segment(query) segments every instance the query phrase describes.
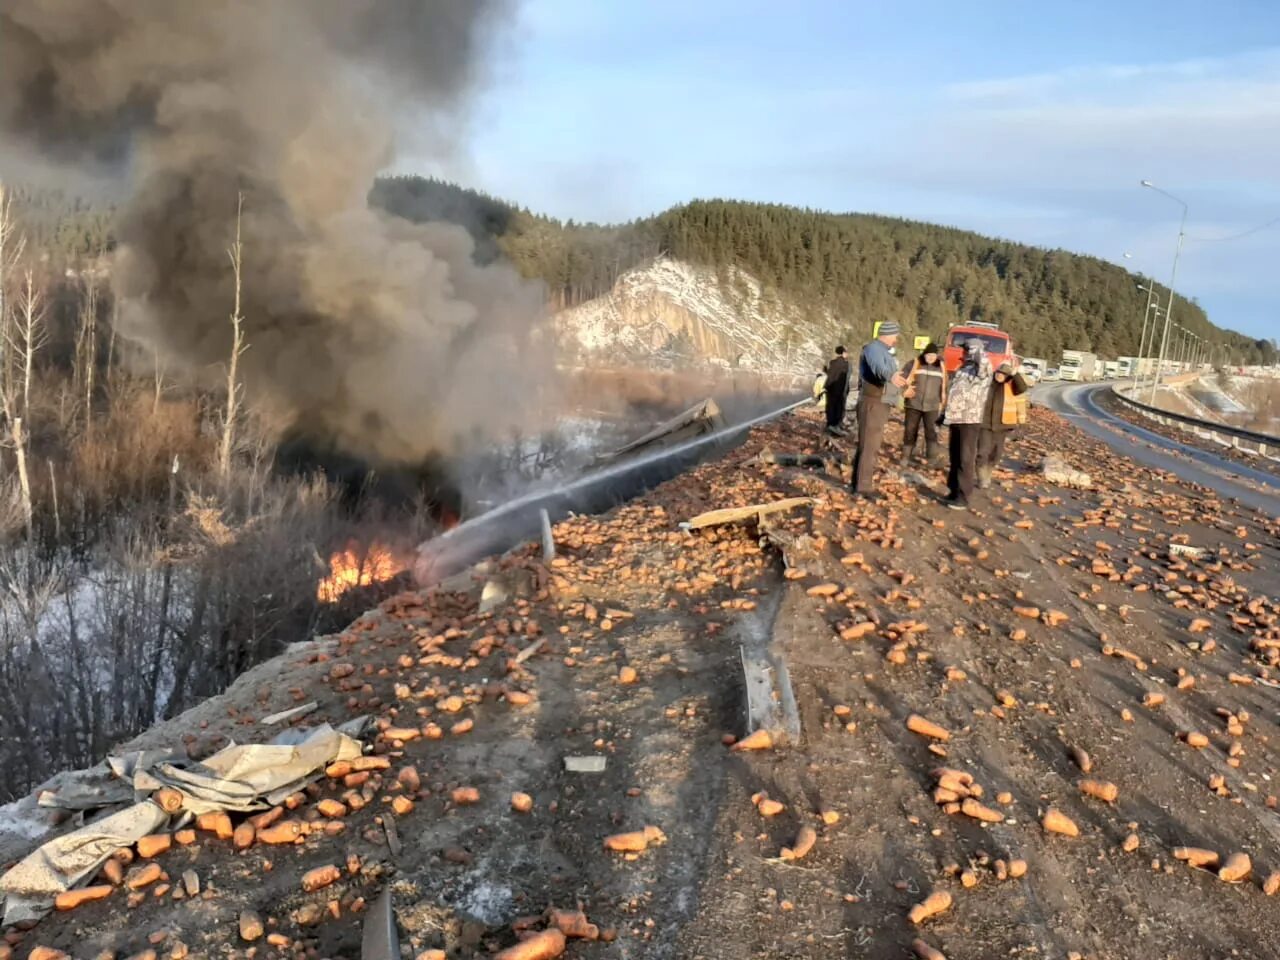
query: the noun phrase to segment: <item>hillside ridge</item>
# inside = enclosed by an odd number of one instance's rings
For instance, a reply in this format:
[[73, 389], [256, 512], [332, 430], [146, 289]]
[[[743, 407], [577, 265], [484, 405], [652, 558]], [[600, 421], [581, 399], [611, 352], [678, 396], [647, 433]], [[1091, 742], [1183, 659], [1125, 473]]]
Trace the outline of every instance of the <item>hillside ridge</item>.
[[[871, 214], [826, 212], [782, 205], [728, 200], [695, 200], [629, 223], [606, 225], [561, 221], [450, 183], [416, 176], [379, 179], [370, 195], [371, 203], [412, 220], [444, 219], [464, 225], [476, 239], [479, 257], [507, 256], [524, 275], [544, 280], [552, 307], [569, 309], [610, 293], [623, 274], [663, 256], [710, 270], [730, 289], [735, 278], [752, 277], [764, 298], [787, 308], [798, 328], [791, 335], [798, 339], [816, 329], [822, 342], [865, 340], [875, 320], [895, 319], [909, 337], [920, 332], [938, 336], [951, 324], [979, 320], [997, 323], [1012, 333], [1022, 354], [1051, 357], [1066, 349], [1085, 349], [1109, 356], [1137, 354], [1147, 300], [1138, 275], [1095, 257], [986, 237], [963, 229]], [[1173, 318], [1207, 340], [1226, 343], [1248, 363], [1271, 362], [1277, 357], [1276, 344], [1215, 326], [1198, 304], [1177, 296]], [[1161, 304], [1167, 301], [1167, 287], [1155, 282]]]

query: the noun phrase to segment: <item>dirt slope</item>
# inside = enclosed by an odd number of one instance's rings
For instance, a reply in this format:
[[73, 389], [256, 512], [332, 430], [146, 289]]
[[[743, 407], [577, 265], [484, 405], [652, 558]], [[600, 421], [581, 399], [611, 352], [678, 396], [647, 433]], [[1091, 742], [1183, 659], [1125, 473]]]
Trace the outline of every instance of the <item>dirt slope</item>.
[[[764, 448], [831, 452], [811, 411], [756, 430], [746, 444], [602, 518], [575, 518], [555, 528], [561, 558], [544, 568], [530, 547], [453, 590], [405, 594], [371, 612], [344, 634], [292, 654], [268, 682], [244, 683], [188, 720], [189, 749], [201, 756], [228, 734], [245, 741], [269, 736], [254, 719], [308, 698], [322, 703], [304, 724], [371, 711], [382, 728], [371, 748], [390, 762], [361, 783], [330, 778], [279, 816], [306, 825], [296, 844], [233, 846], [204, 832], [157, 858], [167, 877], [130, 900], [125, 891], [47, 919], [20, 939], [18, 957], [42, 943], [81, 957], [155, 949], [158, 956], [358, 957], [363, 904], [390, 882], [409, 956], [438, 948], [451, 957], [485, 956], [516, 941], [516, 928], [542, 929], [547, 907], [584, 908], [602, 940], [570, 943], [566, 956], [586, 958], [907, 957], [918, 935], [950, 957], [1280, 957], [1280, 919], [1260, 882], [1280, 865], [1276, 772], [1277, 525], [1113, 455], [1053, 415], [1036, 411], [980, 509], [954, 514], [917, 483], [885, 479], [888, 502], [867, 506], [846, 496], [847, 470], [767, 466], [754, 458]], [[786, 654], [802, 726], [801, 742], [750, 753], [730, 751], [721, 738], [745, 733], [739, 645], [766, 640]], [[822, 499], [775, 522], [791, 568], [750, 522], [684, 534], [676, 523], [703, 510], [799, 494]], [[972, 777], [1002, 822], [986, 823], [936, 805], [931, 770], [943, 764]], [[1254, 876], [1236, 885], [1172, 859], [1179, 845], [1250, 854]], [[1036, 468], [1050, 450], [1093, 474], [1094, 490], [1049, 487]], [[631, 857], [603, 849], [606, 835], [658, 826], [666, 839]], [[1093, 778], [1117, 785], [1114, 804], [1083, 796], [1072, 746], [1090, 753]], [[933, 889], [952, 895], [950, 910], [914, 926], [907, 911]], [[501, 578], [513, 599], [482, 615], [475, 605], [486, 576]], [[236, 923], [245, 909], [260, 914], [273, 941], [243, 942]], [[1077, 838], [1046, 834], [1039, 820], [1053, 806], [1079, 825]], [[322, 890], [303, 892], [300, 875], [331, 863], [342, 877]], [[795, 862], [778, 858], [807, 825], [818, 835], [812, 851]], [[907, 731], [913, 712], [947, 728], [945, 744]], [[566, 773], [565, 756], [605, 755], [604, 773]], [[184, 869], [199, 871], [203, 893], [175, 899]], [[1199, 559], [1169, 558], [1170, 536], [1207, 550]], [[997, 880], [996, 860], [1027, 862], [1024, 877]], [[751, 798], [764, 791], [784, 809], [765, 818]], [[393, 853], [381, 822], [394, 822], [401, 847]], [[527, 813], [511, 809], [515, 791], [533, 800]], [[1202, 750], [1181, 739], [1190, 730], [1207, 736]]]

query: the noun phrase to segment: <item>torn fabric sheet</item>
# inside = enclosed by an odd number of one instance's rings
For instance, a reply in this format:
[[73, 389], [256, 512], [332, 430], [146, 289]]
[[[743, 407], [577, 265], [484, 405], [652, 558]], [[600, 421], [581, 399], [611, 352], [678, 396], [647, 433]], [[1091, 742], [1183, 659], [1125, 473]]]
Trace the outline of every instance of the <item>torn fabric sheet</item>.
[[296, 730], [283, 731], [271, 744], [233, 744], [200, 762], [154, 755], [134, 754], [109, 760], [119, 776], [131, 781], [137, 794], [148, 795], [166, 785], [183, 793], [182, 809], [197, 814], [218, 810], [245, 812], [264, 809], [279, 802], [315, 777], [323, 767], [336, 760], [350, 759], [362, 754], [360, 743], [326, 725], [307, 731], [300, 740]]
[[[220, 810], [243, 812], [265, 809], [277, 804], [319, 776], [328, 764], [361, 756], [360, 742], [326, 724], [308, 731], [293, 729], [283, 731], [269, 744], [233, 744], [200, 762], [160, 751], [137, 752], [107, 760], [123, 789], [97, 784], [68, 785], [66, 798], [74, 807], [94, 797], [140, 801], [47, 842], [0, 877], [0, 892], [5, 895], [5, 925], [40, 918], [51, 909], [56, 895], [93, 876], [112, 853], [167, 825], [170, 818], [159, 805], [145, 798], [164, 786], [178, 790], [183, 796], [181, 810], [188, 815]], [[52, 796], [44, 803], [57, 803]]]
[[35, 905], [44, 904], [44, 908], [34, 916], [43, 916], [51, 907], [55, 896], [94, 874], [116, 849], [133, 845], [140, 838], [154, 832], [168, 820], [168, 815], [155, 804], [146, 800], [47, 842], [0, 877], [0, 891], [6, 895], [5, 926], [33, 917], [10, 914], [38, 909]]

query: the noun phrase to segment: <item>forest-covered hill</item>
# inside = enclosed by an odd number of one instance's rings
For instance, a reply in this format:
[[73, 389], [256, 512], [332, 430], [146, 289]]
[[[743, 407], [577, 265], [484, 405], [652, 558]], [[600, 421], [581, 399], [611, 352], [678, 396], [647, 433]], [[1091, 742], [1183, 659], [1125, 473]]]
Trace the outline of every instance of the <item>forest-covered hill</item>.
[[[787, 206], [723, 200], [696, 200], [644, 219], [614, 226], [563, 222], [451, 184], [417, 177], [380, 179], [371, 193], [372, 203], [412, 220], [447, 219], [469, 227], [484, 258], [504, 254], [527, 276], [544, 279], [554, 306], [571, 306], [606, 293], [622, 273], [661, 254], [716, 270], [730, 284], [734, 267], [752, 274], [769, 294], [815, 317], [829, 317], [832, 337], [855, 342], [868, 335], [874, 320], [895, 319], [908, 331], [941, 335], [951, 323], [975, 320], [994, 322], [1013, 333], [1020, 353], [1054, 358], [1064, 349], [1086, 349], [1108, 356], [1137, 354], [1146, 299], [1136, 275], [1103, 260], [1059, 250], [1048, 250], [947, 227], [868, 214], [839, 214]], [[1249, 363], [1276, 359], [1275, 345], [1213, 326], [1199, 305], [1179, 297], [1174, 306], [1174, 319], [1198, 334], [1243, 351]], [[1161, 305], [1167, 301], [1167, 289], [1157, 285]]]

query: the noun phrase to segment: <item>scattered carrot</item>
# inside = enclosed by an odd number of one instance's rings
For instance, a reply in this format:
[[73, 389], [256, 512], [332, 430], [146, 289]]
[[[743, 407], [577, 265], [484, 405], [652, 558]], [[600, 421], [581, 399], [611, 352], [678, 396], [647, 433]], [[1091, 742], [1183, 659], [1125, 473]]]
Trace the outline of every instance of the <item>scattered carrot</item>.
[[106, 898], [114, 889], [111, 884], [91, 886], [65, 891], [58, 894], [55, 899], [55, 908], [60, 911], [72, 910], [84, 903]]
[[1231, 854], [1218, 872], [1219, 879], [1229, 883], [1239, 883], [1248, 877], [1252, 869], [1251, 858], [1243, 852], [1237, 852]]
[[214, 833], [219, 839], [230, 840], [233, 835], [233, 831], [228, 813], [221, 811], [215, 811], [198, 815], [196, 819], [196, 825], [198, 829]]
[[136, 845], [139, 856], [145, 858], [151, 858], [170, 850], [172, 838], [170, 834], [153, 834], [139, 838]]
[[232, 839], [233, 845], [236, 849], [245, 849], [253, 844], [256, 834], [253, 824], [251, 822], [245, 821], [235, 828]]
[[1217, 866], [1219, 859], [1219, 853], [1204, 848], [1186, 847], [1175, 847], [1172, 852], [1173, 857], [1178, 860], [1187, 862], [1191, 867], [1208, 868]]
[[605, 848], [617, 852], [642, 852], [651, 844], [660, 844], [666, 841], [666, 836], [660, 828], [653, 826], [646, 826], [643, 830], [627, 832], [612, 835], [605, 838], [604, 843]]
[[1115, 784], [1108, 781], [1085, 779], [1078, 784], [1081, 792], [1096, 799], [1109, 803], [1114, 803], [1118, 796], [1118, 789]]
[[965, 798], [961, 805], [961, 812], [969, 817], [983, 822], [994, 823], [1004, 822], [1004, 814], [992, 808], [986, 806], [971, 798]]
[[906, 726], [911, 731], [925, 737], [942, 741], [948, 741], [951, 735], [948, 730], [916, 714], [911, 714], [906, 721]]
[[184, 800], [183, 794], [178, 790], [168, 787], [162, 787], [153, 794], [151, 799], [155, 802], [167, 813], [175, 813], [182, 807]]
[[296, 842], [304, 833], [304, 828], [302, 822], [297, 820], [283, 820], [257, 833], [257, 841], [268, 844], [288, 844]]
[[1050, 808], [1044, 814], [1042, 824], [1046, 831], [1076, 838], [1079, 834], [1078, 826], [1068, 817], [1055, 808]]
[[762, 728], [754, 731], [746, 737], [730, 746], [732, 751], [747, 751], [768, 750], [773, 747], [773, 739], [768, 730]]
[[925, 920], [949, 909], [952, 905], [952, 895], [946, 891], [933, 891], [925, 899], [911, 908], [908, 915], [909, 920], [914, 924], [920, 924]]
[[575, 911], [554, 909], [550, 911], [549, 920], [550, 924], [569, 938], [592, 940], [597, 940], [600, 934], [598, 926], [590, 922], [582, 910]]
[[797, 860], [803, 858], [813, 847], [817, 838], [815, 830], [807, 825], [800, 828], [795, 843], [790, 847], [784, 847], [781, 852], [781, 859], [786, 860]]
[[778, 801], [766, 797], [761, 799], [757, 806], [757, 808], [761, 815], [765, 817], [771, 817], [777, 815], [785, 810], [785, 805]]
[[913, 951], [920, 960], [947, 960], [946, 956], [939, 950], [933, 947], [921, 939], [918, 938], [912, 941], [911, 947]]
[[341, 876], [341, 869], [335, 865], [330, 864], [312, 869], [303, 875], [301, 883], [303, 890], [307, 892], [314, 892], [330, 885], [338, 880]]
[[1089, 754], [1084, 750], [1077, 746], [1070, 746], [1069, 751], [1073, 761], [1082, 772], [1086, 774], [1092, 772], [1092, 760]]
[[552, 928], [539, 933], [494, 955], [492, 960], [553, 960], [563, 954], [566, 948], [565, 934], [558, 929]]
[[876, 627], [876, 623], [869, 621], [863, 621], [845, 628], [840, 631], [840, 636], [842, 640], [849, 641], [860, 639], [875, 631]]

